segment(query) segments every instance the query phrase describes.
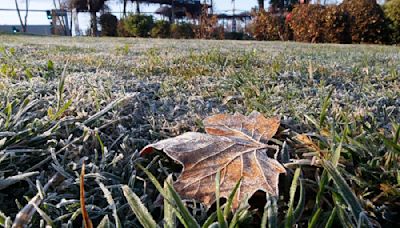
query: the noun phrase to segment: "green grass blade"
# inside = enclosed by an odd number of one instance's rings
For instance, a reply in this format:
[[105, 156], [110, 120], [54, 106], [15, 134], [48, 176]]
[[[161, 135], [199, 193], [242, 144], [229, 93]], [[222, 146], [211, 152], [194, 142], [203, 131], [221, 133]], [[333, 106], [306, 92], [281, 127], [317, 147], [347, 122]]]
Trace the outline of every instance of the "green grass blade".
[[316, 198], [315, 206], [313, 211], [314, 211], [312, 216], [310, 216], [314, 219], [318, 219], [319, 215], [318, 213], [317, 213], [321, 206], [321, 203], [322, 199], [325, 189], [326, 185], [328, 184], [329, 178], [328, 174], [326, 170], [325, 169], [322, 173], [321, 178], [319, 183], [319, 187]]
[[112, 102], [105, 107], [101, 110], [93, 115], [92, 115], [86, 119], [83, 123], [83, 125], [89, 125], [100, 117], [108, 112], [116, 106], [121, 102], [128, 99], [132, 98], [138, 94], [136, 93], [134, 93], [134, 94], [117, 99]]
[[36, 179], [36, 186], [38, 193], [40, 197], [40, 198], [44, 199], [45, 197], [45, 192], [43, 188], [43, 186], [38, 179], [37, 181]]
[[57, 110], [60, 110], [62, 102], [63, 102], [63, 98], [64, 88], [66, 76], [66, 74], [65, 74], [68, 62], [65, 65], [59, 81], [57, 95]]
[[325, 226], [325, 228], [331, 228], [335, 219], [337, 212], [337, 207], [335, 206], [331, 213]]
[[2, 225], [4, 227], [6, 219], [7, 219], [7, 216], [5, 215], [1, 212], [0, 213], [0, 225]]
[[0, 225], [5, 228], [11, 228], [12, 224], [11, 218], [8, 216], [7, 216], [0, 211]]
[[[96, 180], [96, 181], [100, 187], [100, 188], [103, 192], [104, 196], [105, 197], [107, 202], [111, 208], [113, 212], [112, 214], [114, 218], [116, 226], [116, 228], [121, 228], [122, 226], [122, 225], [118, 216], [117, 211], [116, 205], [111, 193], [107, 188], [100, 180]], [[108, 220], [108, 217], [107, 218]]]
[[207, 219], [202, 226], [202, 228], [207, 228], [211, 226], [217, 218], [217, 213], [215, 212], [213, 212]]
[[14, 176], [8, 177], [5, 179], [0, 179], [0, 190], [2, 190], [9, 187], [10, 186], [21, 181], [23, 181], [27, 178], [41, 174], [37, 171], [34, 172], [30, 172], [19, 174]]
[[12, 103], [7, 103], [5, 111], [6, 116], [7, 116], [4, 126], [5, 129], [8, 129], [11, 119], [12, 113]]
[[358, 220], [357, 224], [358, 223], [357, 227], [359, 228], [364, 227], [366, 227], [362, 225], [366, 224], [368, 228], [373, 228], [375, 227], [371, 222], [366, 214], [367, 213], [362, 212], [359, 217]]
[[224, 209], [224, 216], [226, 220], [231, 212], [232, 204], [233, 204], [233, 200], [237, 192], [237, 190], [238, 190], [242, 180], [242, 178], [240, 178], [238, 182], [237, 182], [228, 199], [226, 205]]
[[400, 185], [400, 170], [398, 170], [397, 173], [397, 177], [396, 178], [397, 180], [397, 184]]
[[327, 182], [328, 184], [329, 178], [327, 171], [324, 170], [322, 174], [319, 186], [319, 188], [316, 199], [316, 206], [319, 207], [321, 203], [322, 198]]
[[300, 176], [301, 169], [299, 168], [298, 167], [295, 171], [290, 189], [290, 194], [289, 192], [290, 197], [287, 214], [286, 213], [285, 223], [285, 227], [288, 228], [292, 227], [294, 222], [293, 215], [294, 199], [297, 188], [299, 176]]
[[103, 141], [101, 139], [100, 134], [99, 136], [98, 131], [96, 131], [95, 134], [95, 136], [100, 146], [101, 151], [102, 155], [102, 159], [104, 159], [105, 146], [104, 145]]
[[127, 200], [129, 205], [143, 227], [148, 228], [153, 228], [157, 227], [157, 225], [153, 218], [147, 209], [143, 204], [138, 196], [126, 185], [124, 185], [123, 187], [122, 185], [123, 193], [124, 195]]
[[149, 178], [152, 183], [156, 188], [163, 196], [164, 197], [168, 195], [165, 193], [163, 188], [154, 175], [141, 165], [139, 164], [136, 165], [149, 177]]
[[193, 217], [188, 210], [184, 205], [181, 198], [180, 197], [175, 190], [171, 185], [167, 183], [168, 187], [169, 190], [184, 220], [188, 227], [192, 228], [199, 227], [200, 227], [199, 225]]
[[391, 148], [396, 154], [400, 155], [400, 144], [397, 144], [397, 142], [393, 142], [393, 141], [388, 139], [383, 136], [381, 136], [381, 140], [382, 139], [384, 143], [387, 148]]
[[[145, 173], [149, 178], [152, 183], [164, 198], [166, 200], [172, 205], [176, 205], [175, 204], [174, 198], [173, 198], [171, 193], [164, 191], [164, 189], [158, 181], [156, 177], [150, 172], [145, 168], [139, 164], [136, 165], [145, 172]], [[168, 191], [170, 191], [169, 187], [167, 187]], [[169, 184], [166, 185], [169, 186]], [[175, 208], [174, 206], [173, 208]]]
[[248, 209], [241, 211], [241, 213], [239, 214], [238, 221], [236, 227], [244, 226], [249, 225], [248, 220], [251, 219], [252, 219], [252, 212], [249, 210]]
[[[192, 224], [194, 219], [190, 214], [186, 207], [184, 206], [183, 205], [182, 201], [176, 192], [171, 185], [167, 184], [169, 192], [168, 195], [161, 186], [161, 185], [151, 172], [150, 172], [145, 168], [139, 164], [137, 166], [145, 172], [145, 173], [156, 188], [164, 198], [166, 200], [172, 205], [174, 205], [174, 209], [177, 217], [185, 227], [191, 227], [188, 225]], [[195, 220], [193, 224], [197, 224], [196, 228], [197, 227], [199, 226]], [[176, 198], [178, 198], [180, 202], [176, 202]], [[169, 197], [169, 194], [171, 194], [171, 197]], [[174, 197], [175, 194], [178, 197]]]
[[248, 203], [248, 196], [246, 196], [240, 203], [240, 204], [239, 208], [238, 208], [233, 216], [233, 217], [229, 225], [229, 228], [233, 228], [237, 227], [238, 224], [240, 219], [243, 212], [248, 210], [250, 207]]
[[264, 210], [261, 222], [261, 226], [259, 227], [264, 228], [268, 227], [267, 226], [268, 220], [268, 206], [269, 206], [267, 202], [265, 206], [264, 205]]
[[305, 198], [306, 194], [304, 186], [303, 179], [300, 178], [299, 180], [300, 188], [300, 197], [298, 201], [297, 205], [293, 213], [296, 222], [297, 221], [300, 219], [300, 218], [303, 212], [305, 205], [306, 198], [305, 200]]
[[343, 135], [340, 142], [338, 146], [335, 150], [333, 154], [332, 153], [331, 161], [334, 167], [336, 167], [338, 165], [341, 154], [342, 146], [345, 136], [345, 134], [343, 134]]
[[319, 128], [319, 126], [316, 119], [306, 114], [304, 114], [304, 117], [309, 121], [317, 128]]
[[17, 113], [13, 116], [12, 120], [13, 118], [12, 124], [16, 124], [19, 120], [20, 121], [22, 116], [31, 108], [38, 103], [37, 101], [33, 101], [31, 102], [29, 98], [27, 98], [23, 100], [25, 101], [20, 102], [19, 107]]
[[336, 192], [332, 192], [332, 197], [337, 209], [337, 216], [339, 219], [343, 227], [356, 227], [356, 226], [351, 219], [349, 214], [345, 212], [344, 208], [346, 208], [346, 204], [345, 206], [340, 196]]
[[69, 107], [72, 103], [72, 99], [68, 100], [56, 113], [56, 114], [53, 115], [52, 120], [55, 120], [59, 118]]
[[108, 215], [105, 215], [97, 227], [98, 228], [109, 228], [113, 227], [110, 222]]
[[319, 127], [322, 128], [324, 123], [326, 119], [328, 108], [330, 104], [331, 104], [330, 99], [334, 90], [334, 88], [332, 88], [329, 92], [322, 105], [320, 116]]
[[262, 223], [261, 227], [267, 227], [267, 222], [269, 228], [277, 228], [278, 226], [278, 214], [277, 201], [277, 197], [273, 196], [272, 196], [267, 193], [267, 200], [266, 205], [264, 209], [264, 212], [262, 220], [263, 220]]
[[[393, 142], [396, 143], [399, 141], [400, 135], [400, 125], [397, 125], [397, 130], [395, 130], [394, 139], [393, 137]], [[396, 126], [393, 122], [392, 126], [394, 130], [396, 127]]]
[[47, 225], [52, 226], [50, 227], [55, 227], [53, 220], [38, 206], [34, 203], [32, 204], [31, 204], [36, 210], [42, 218], [46, 221]]
[[322, 212], [322, 209], [320, 208], [318, 208], [312, 217], [312, 218], [308, 225], [308, 228], [312, 228], [316, 227], [318, 220]]
[[348, 185], [345, 180], [340, 174], [337, 169], [333, 166], [331, 162], [327, 161], [326, 160], [323, 164], [324, 167], [332, 178], [343, 199], [351, 210], [352, 213], [356, 221], [357, 221], [360, 215], [363, 211], [361, 204], [359, 202], [356, 197], [354, 193]]
[[[174, 206], [170, 204], [166, 198], [164, 198], [164, 227], [167, 228], [174, 228], [177, 226], [176, 223], [176, 218], [175, 213], [173, 207]], [[167, 194], [169, 198], [172, 198], [172, 194], [170, 192], [168, 188], [168, 184], [172, 184], [172, 175], [169, 175], [164, 183], [164, 190], [166, 194]]]
[[215, 180], [216, 190], [216, 203], [217, 209], [216, 207], [217, 215], [218, 219], [219, 227], [224, 228], [228, 227], [227, 226], [227, 224], [225, 220], [224, 215], [221, 208], [220, 201], [220, 179], [221, 174], [220, 170], [218, 170], [216, 176]]

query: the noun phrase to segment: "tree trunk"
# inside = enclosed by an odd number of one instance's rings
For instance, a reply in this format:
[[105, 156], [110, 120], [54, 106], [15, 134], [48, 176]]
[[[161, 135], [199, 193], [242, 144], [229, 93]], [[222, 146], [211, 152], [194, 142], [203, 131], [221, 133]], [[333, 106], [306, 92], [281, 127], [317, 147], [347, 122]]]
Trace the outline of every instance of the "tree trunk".
[[175, 23], [175, 9], [174, 0], [171, 0], [171, 13], [170, 22], [171, 24]]
[[126, 17], [126, 12], [127, 4], [128, 0], [123, 0], [123, 17]]
[[262, 10], [264, 10], [265, 9], [264, 4], [264, 0], [258, 0], [259, 9]]
[[72, 36], [72, 32], [73, 22], [73, 14], [72, 10], [70, 10], [70, 14], [71, 16], [70, 21], [70, 25], [69, 32], [70, 36]]
[[[78, 16], [78, 11], [75, 7], [73, 10], [74, 19], [73, 17], [74, 23], [75, 35], [78, 36], [82, 35], [80, 33], [79, 25]], [[72, 22], [72, 17], [71, 20]]]
[[136, 13], [139, 14], [140, 14], [140, 4], [138, 0], [136, 0]]
[[20, 22], [22, 30], [22, 32], [26, 32], [26, 28], [22, 20], [21, 16], [20, 11], [17, 0], [15, 0], [16, 8]]
[[25, 2], [26, 5], [26, 9], [24, 21], [24, 28], [25, 26], [24, 30], [26, 30], [24, 32], [28, 31], [27, 30], [27, 23], [28, 13], [29, 1], [27, 0]]
[[98, 30], [97, 29], [97, 20], [96, 13], [95, 11], [91, 11], [90, 13], [91, 19], [91, 36], [96, 37], [97, 35]]
[[92, 4], [93, 2], [91, 0], [87, 0], [87, 6], [88, 10], [90, 13], [90, 25], [91, 23], [90, 30], [91, 36], [96, 37], [97, 35], [97, 24], [96, 11], [97, 10], [93, 9]]
[[[64, 35], [68, 35], [66, 33], [66, 26], [63, 19], [64, 19], [64, 17], [60, 17], [58, 13], [57, 12], [61, 10], [61, 7], [60, 0], [57, 2], [59, 2], [59, 6], [58, 7], [55, 0], [53, 0], [53, 6], [56, 12], [55, 11], [55, 15], [52, 16], [55, 17], [55, 21], [60, 23], [62, 30]], [[58, 24], [59, 23], [54, 23], [53, 26], [57, 26], [58, 27]], [[58, 28], [57, 28], [57, 33], [60, 32]]]

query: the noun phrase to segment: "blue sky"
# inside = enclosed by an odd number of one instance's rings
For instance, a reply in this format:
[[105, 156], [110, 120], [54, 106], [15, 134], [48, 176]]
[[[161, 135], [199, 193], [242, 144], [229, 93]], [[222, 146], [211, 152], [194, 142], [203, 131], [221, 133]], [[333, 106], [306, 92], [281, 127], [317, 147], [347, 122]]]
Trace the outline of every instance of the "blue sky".
[[[19, 24], [19, 20], [16, 11], [0, 11], [0, 24]], [[44, 12], [29, 12], [28, 17], [28, 25], [39, 24], [49, 24], [49, 23]], [[30, 0], [29, 9], [36, 9], [45, 10], [53, 8], [53, 0]], [[236, 9], [241, 10], [249, 10], [257, 4], [257, 0], [236, 0]], [[220, 11], [232, 9], [232, 0], [214, 0], [216, 10]], [[15, 0], [0, 0], [0, 9], [15, 9]], [[122, 5], [119, 0], [109, 0], [108, 4], [111, 8], [111, 10], [117, 12], [122, 11]], [[148, 6], [144, 3], [141, 7], [142, 11], [151, 12], [158, 8], [158, 5], [152, 5]], [[85, 27], [88, 23], [89, 24], [87, 15], [81, 13], [79, 20], [81, 27]], [[25, 9], [25, 0], [18, 0], [20, 9]], [[133, 4], [129, 4], [129, 9], [134, 11], [135, 7]], [[21, 16], [24, 17], [24, 11]]]

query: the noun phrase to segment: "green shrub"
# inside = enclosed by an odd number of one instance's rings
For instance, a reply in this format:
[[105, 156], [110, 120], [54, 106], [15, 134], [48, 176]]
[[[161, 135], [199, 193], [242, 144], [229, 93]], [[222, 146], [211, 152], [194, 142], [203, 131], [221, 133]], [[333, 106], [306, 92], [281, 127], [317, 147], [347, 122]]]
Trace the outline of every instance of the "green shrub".
[[102, 29], [101, 31], [101, 35], [104, 36], [117, 36], [117, 31], [118, 21], [117, 17], [109, 13], [105, 13], [107, 14], [102, 14], [100, 17], [100, 24]]
[[308, 4], [300, 4], [295, 6], [292, 12], [292, 17], [289, 23], [292, 30], [293, 30], [294, 40], [302, 42], [313, 42], [311, 43], [319, 42], [323, 42], [323, 32], [324, 34], [323, 27], [324, 23], [322, 15], [324, 11], [324, 7], [320, 5]]
[[384, 5], [384, 9], [385, 15], [390, 21], [390, 27], [392, 31], [392, 41], [395, 43], [400, 43], [400, 0], [390, 0]]
[[253, 21], [250, 26], [250, 32], [256, 40], [279, 40], [284, 39], [283, 34], [284, 36], [285, 30], [285, 21], [283, 17], [273, 15], [272, 13], [261, 10], [255, 14], [255, 17]]
[[156, 38], [169, 38], [171, 34], [170, 24], [168, 21], [160, 20], [155, 23], [154, 26], [151, 31], [151, 37]]
[[388, 41], [389, 35], [388, 24], [385, 19], [384, 14], [382, 9], [376, 2], [376, 0], [344, 0], [341, 6], [345, 11], [349, 14], [350, 18], [352, 41], [354, 43], [384, 43]]
[[122, 19], [118, 21], [117, 30], [117, 32], [118, 36], [123, 37], [129, 37], [129, 33], [126, 31], [125, 27], [125, 23], [123, 19]]
[[334, 6], [329, 6], [324, 9], [322, 17], [323, 23], [323, 42], [334, 43], [351, 43], [350, 25], [349, 21], [349, 17], [347, 13], [340, 7], [333, 5]]
[[122, 29], [121, 27], [122, 33], [126, 35], [124, 36], [137, 37], [148, 37], [153, 26], [154, 21], [152, 16], [149, 16], [137, 14], [130, 14], [130, 15], [123, 19], [121, 25], [122, 23]]
[[179, 39], [190, 39], [195, 37], [193, 30], [194, 25], [187, 23], [181, 23], [179, 24], [172, 24], [170, 28], [171, 36], [172, 38]]

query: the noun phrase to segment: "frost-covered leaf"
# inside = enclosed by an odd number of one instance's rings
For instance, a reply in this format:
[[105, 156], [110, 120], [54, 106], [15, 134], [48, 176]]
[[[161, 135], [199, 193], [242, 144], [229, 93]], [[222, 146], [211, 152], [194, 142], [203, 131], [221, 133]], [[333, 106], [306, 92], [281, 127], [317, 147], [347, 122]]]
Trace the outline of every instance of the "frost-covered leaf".
[[174, 185], [178, 193], [185, 198], [193, 198], [202, 201], [205, 205], [210, 206], [215, 200], [215, 177], [218, 170], [221, 170], [221, 180], [220, 193], [221, 197], [228, 198], [230, 193], [233, 189], [240, 178], [243, 177], [237, 196], [233, 201], [233, 207], [236, 209], [240, 201], [247, 195], [251, 195], [258, 190], [262, 190], [274, 195], [278, 195], [278, 178], [280, 173], [284, 173], [285, 170], [279, 162], [269, 157], [266, 152], [271, 146], [266, 144], [276, 133], [279, 127], [279, 118], [276, 117], [267, 119], [258, 112], [253, 112], [248, 116], [244, 116], [240, 114], [231, 115], [225, 114], [216, 115], [203, 120], [207, 134], [193, 132], [189, 132], [174, 138], [163, 140], [145, 147], [141, 152], [142, 155], [152, 152], [153, 149], [162, 150], [169, 156], [183, 165], [183, 170], [181, 175]]

